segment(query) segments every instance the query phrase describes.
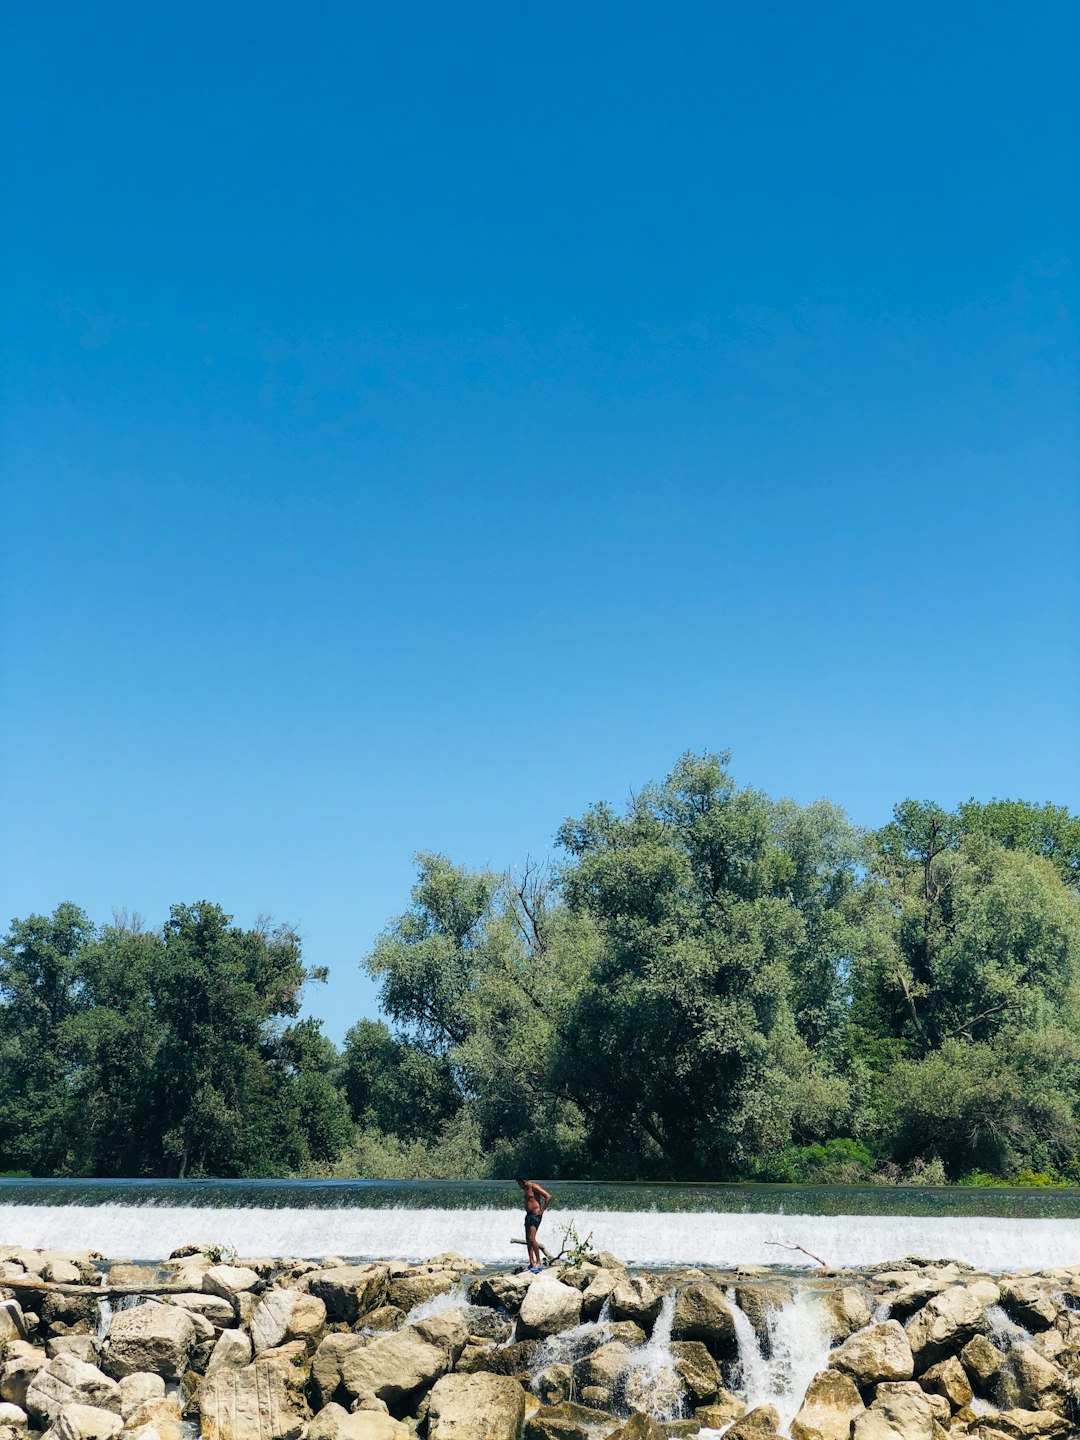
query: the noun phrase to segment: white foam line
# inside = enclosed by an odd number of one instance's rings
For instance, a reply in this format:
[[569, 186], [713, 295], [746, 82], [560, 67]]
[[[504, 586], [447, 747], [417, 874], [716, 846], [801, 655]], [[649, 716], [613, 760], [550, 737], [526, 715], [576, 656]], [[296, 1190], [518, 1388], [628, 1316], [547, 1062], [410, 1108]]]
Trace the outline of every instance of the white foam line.
[[[520, 1210], [375, 1208], [232, 1208], [105, 1204], [97, 1206], [0, 1205], [0, 1243], [64, 1249], [94, 1248], [111, 1258], [160, 1259], [182, 1243], [210, 1243], [233, 1247], [240, 1255], [371, 1256], [416, 1259], [451, 1249], [490, 1264], [523, 1260], [523, 1247], [509, 1243], [523, 1231]], [[859, 1266], [912, 1254], [959, 1259], [990, 1270], [1080, 1263], [1080, 1224], [1072, 1220], [943, 1217], [838, 1216], [553, 1210], [545, 1220], [541, 1239], [556, 1249], [565, 1224], [573, 1223], [581, 1234], [592, 1232], [594, 1244], [636, 1264], [799, 1264], [804, 1257], [769, 1245], [770, 1241], [804, 1246], [834, 1265]]]

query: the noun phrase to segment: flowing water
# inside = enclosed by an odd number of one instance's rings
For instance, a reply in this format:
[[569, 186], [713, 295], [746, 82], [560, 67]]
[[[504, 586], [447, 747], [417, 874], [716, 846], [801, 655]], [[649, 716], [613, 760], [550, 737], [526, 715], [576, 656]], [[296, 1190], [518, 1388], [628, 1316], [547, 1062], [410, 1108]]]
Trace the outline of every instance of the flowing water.
[[822, 1306], [812, 1292], [796, 1291], [790, 1301], [768, 1313], [766, 1320], [767, 1336], [763, 1345], [745, 1313], [737, 1305], [732, 1291], [729, 1296], [736, 1329], [739, 1374], [735, 1382], [737, 1392], [750, 1409], [763, 1404], [772, 1404], [778, 1411], [785, 1431], [798, 1410], [810, 1382], [818, 1371], [827, 1368], [830, 1339]]
[[[806, 1264], [806, 1258], [790, 1248], [800, 1246], [836, 1266], [860, 1266], [912, 1254], [960, 1259], [990, 1270], [1080, 1263], [1080, 1192], [978, 1189], [549, 1183], [557, 1198], [541, 1233], [549, 1249], [557, 1249], [567, 1223], [632, 1265]], [[184, 1242], [231, 1246], [242, 1254], [420, 1259], [451, 1248], [486, 1263], [505, 1264], [521, 1259], [521, 1210], [514, 1186], [503, 1182], [0, 1181], [0, 1242], [66, 1249], [94, 1248], [110, 1258], [159, 1259]]]

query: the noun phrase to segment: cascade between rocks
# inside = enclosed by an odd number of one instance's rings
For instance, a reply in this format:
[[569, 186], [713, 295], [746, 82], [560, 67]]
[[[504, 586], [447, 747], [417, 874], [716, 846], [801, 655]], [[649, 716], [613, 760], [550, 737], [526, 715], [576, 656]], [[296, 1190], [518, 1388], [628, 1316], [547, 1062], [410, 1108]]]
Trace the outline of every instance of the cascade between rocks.
[[736, 1303], [733, 1290], [729, 1293], [738, 1344], [738, 1376], [734, 1390], [750, 1409], [769, 1403], [777, 1409], [785, 1432], [799, 1409], [811, 1380], [818, 1372], [827, 1368], [831, 1341], [824, 1322], [824, 1312], [816, 1296], [799, 1289], [788, 1302], [768, 1311], [766, 1317], [767, 1337], [763, 1345], [745, 1313]]

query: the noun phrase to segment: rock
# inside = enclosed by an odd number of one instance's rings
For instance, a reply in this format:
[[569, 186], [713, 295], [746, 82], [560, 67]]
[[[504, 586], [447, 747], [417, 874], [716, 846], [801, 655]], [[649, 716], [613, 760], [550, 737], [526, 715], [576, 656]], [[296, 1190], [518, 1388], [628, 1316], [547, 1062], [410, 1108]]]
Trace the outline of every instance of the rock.
[[1075, 1440], [1076, 1432], [1075, 1425], [1062, 1416], [1051, 1412], [1010, 1409], [994, 1415], [991, 1422], [994, 1428], [1012, 1440], [1067, 1440]]
[[108, 1272], [108, 1281], [111, 1286], [137, 1288], [143, 1286], [152, 1286], [160, 1283], [163, 1271], [157, 1267], [119, 1262], [110, 1266]]
[[636, 1412], [620, 1427], [610, 1433], [606, 1440], [665, 1440], [664, 1432], [655, 1420], [641, 1412]]
[[98, 1368], [67, 1355], [59, 1355], [38, 1371], [26, 1392], [25, 1408], [31, 1416], [52, 1422], [65, 1405], [73, 1404], [120, 1413], [120, 1387]]
[[405, 1321], [405, 1313], [396, 1306], [382, 1305], [361, 1315], [357, 1322], [357, 1328], [374, 1332], [392, 1331], [400, 1328]]
[[[996, 1303], [997, 1287], [977, 1282], [969, 1286], [953, 1285], [939, 1295], [933, 1297], [907, 1322], [906, 1331], [915, 1362], [916, 1372], [920, 1372], [949, 1354], [958, 1352], [975, 1334], [984, 1333], [987, 1327], [985, 1311], [988, 1303]], [[992, 1294], [995, 1298], [993, 1302], [988, 1297]]]
[[625, 1276], [608, 1269], [598, 1269], [590, 1279], [582, 1294], [582, 1302], [581, 1319], [590, 1321], [597, 1319], [605, 1304], [610, 1298], [616, 1286]]
[[748, 1412], [725, 1432], [725, 1440], [773, 1440], [779, 1429], [780, 1420], [778, 1412], [775, 1407], [769, 1404], [764, 1404], [756, 1407]]
[[49, 1362], [45, 1350], [28, 1345], [24, 1342], [9, 1342], [4, 1351], [5, 1358], [0, 1370], [0, 1399], [25, 1409], [28, 1388], [37, 1374]]
[[471, 1284], [468, 1291], [468, 1298], [472, 1303], [505, 1310], [511, 1314], [516, 1314], [534, 1278], [527, 1273], [504, 1274], [482, 1277]]
[[352, 1399], [371, 1393], [389, 1404], [399, 1405], [414, 1393], [430, 1386], [449, 1370], [454, 1358], [445, 1347], [420, 1334], [417, 1326], [410, 1326], [394, 1334], [378, 1335], [363, 1343], [361, 1348], [345, 1354], [340, 1363], [341, 1386]]
[[[503, 1375], [521, 1377], [524, 1383], [528, 1383], [530, 1370], [534, 1367], [542, 1342], [530, 1340], [503, 1346], [489, 1348], [473, 1357], [470, 1373], [481, 1371]], [[455, 1368], [461, 1368], [459, 1359]]]
[[1052, 1299], [1051, 1292], [1054, 1287], [1049, 1283], [1036, 1278], [1010, 1277], [1002, 1281], [1000, 1288], [1002, 1307], [1010, 1317], [1031, 1331], [1040, 1331], [1048, 1328], [1055, 1322], [1060, 1306]]
[[50, 1432], [54, 1440], [109, 1440], [123, 1429], [123, 1422], [119, 1414], [106, 1409], [75, 1403], [64, 1405], [54, 1420]]
[[221, 1369], [233, 1370], [243, 1368], [252, 1362], [252, 1346], [250, 1338], [243, 1330], [232, 1328], [222, 1331], [210, 1356], [206, 1369], [207, 1376]]
[[1024, 1409], [1059, 1412], [1063, 1410], [1067, 1391], [1067, 1379], [1059, 1366], [1046, 1359], [1029, 1346], [1021, 1345], [1013, 1348], [1009, 1357], [1009, 1365], [1015, 1382], [1017, 1398]]
[[709, 1404], [715, 1400], [722, 1386], [722, 1377], [720, 1368], [702, 1341], [680, 1341], [671, 1343], [672, 1365], [693, 1406]]
[[87, 1364], [96, 1365], [99, 1359], [99, 1346], [94, 1336], [72, 1334], [52, 1337], [46, 1343], [46, 1350], [50, 1359], [62, 1354], [71, 1355]]
[[858, 1389], [850, 1376], [835, 1369], [827, 1369], [815, 1375], [807, 1389], [802, 1405], [791, 1425], [790, 1432], [792, 1440], [848, 1440], [853, 1422], [866, 1410]]
[[709, 1429], [722, 1429], [745, 1414], [745, 1404], [724, 1390], [720, 1390], [715, 1401], [706, 1406], [700, 1406], [695, 1409], [695, 1415], [703, 1427]]
[[[558, 1363], [548, 1366], [534, 1381], [532, 1386], [545, 1406], [551, 1406], [570, 1400], [574, 1390], [574, 1377], [572, 1368], [569, 1364]], [[458, 1373], [462, 1373], [462, 1366], [460, 1361], [456, 1369]]]
[[776, 1284], [739, 1285], [735, 1291], [735, 1302], [750, 1322], [760, 1343], [767, 1349], [770, 1343], [769, 1318], [791, 1300], [791, 1290], [788, 1286]]
[[54, 1333], [64, 1333], [65, 1329], [81, 1325], [84, 1333], [90, 1333], [96, 1325], [99, 1317], [98, 1301], [94, 1296], [87, 1294], [66, 1294], [54, 1291], [44, 1294], [41, 1303], [41, 1321]]
[[195, 1324], [188, 1313], [177, 1307], [154, 1304], [145, 1304], [117, 1312], [113, 1317], [103, 1350], [102, 1364], [108, 1373], [116, 1377], [144, 1371], [161, 1374], [166, 1380], [180, 1380], [187, 1371], [189, 1357], [196, 1340]]
[[387, 1281], [388, 1268], [384, 1263], [353, 1266], [342, 1266], [309, 1273], [300, 1283], [300, 1287], [322, 1300], [326, 1308], [328, 1319], [333, 1322], [355, 1323], [359, 1315], [382, 1303]]
[[737, 1349], [735, 1324], [731, 1309], [720, 1287], [710, 1282], [689, 1284], [678, 1293], [675, 1303], [671, 1338], [682, 1341], [701, 1341], [713, 1357], [720, 1362], [732, 1357]]
[[257, 1363], [273, 1365], [280, 1373], [296, 1409], [301, 1412], [305, 1410], [305, 1389], [310, 1371], [310, 1358], [304, 1341], [294, 1341], [262, 1352], [257, 1358]]
[[826, 1320], [826, 1326], [833, 1344], [841, 1342], [870, 1323], [871, 1315], [866, 1300], [860, 1291], [850, 1286], [822, 1293], [820, 1301]]
[[561, 1405], [544, 1405], [526, 1418], [524, 1432], [525, 1440], [591, 1440], [591, 1428], [575, 1417], [563, 1413]]
[[519, 1331], [523, 1338], [545, 1338], [576, 1326], [580, 1321], [583, 1297], [581, 1292], [544, 1273], [530, 1286], [521, 1304], [518, 1321]]
[[406, 1312], [440, 1294], [448, 1293], [460, 1281], [460, 1276], [449, 1269], [431, 1272], [418, 1271], [394, 1278], [389, 1282], [386, 1292], [386, 1303], [396, 1306]]
[[308, 1425], [307, 1440], [413, 1440], [414, 1432], [408, 1425], [391, 1417], [385, 1410], [365, 1409], [349, 1413], [339, 1405], [331, 1404], [324, 1408]]
[[0, 1301], [0, 1348], [12, 1340], [21, 1340], [26, 1338], [26, 1326], [21, 1307], [16, 1299], [11, 1298]]
[[977, 1335], [964, 1346], [959, 1357], [974, 1391], [982, 1396], [991, 1396], [1001, 1373], [1005, 1357], [984, 1335]]
[[616, 1341], [602, 1345], [574, 1365], [575, 1382], [581, 1387], [592, 1386], [605, 1388], [612, 1393], [616, 1392], [620, 1382], [631, 1362], [631, 1350], [623, 1343]]
[[920, 1378], [920, 1382], [924, 1390], [941, 1395], [947, 1400], [952, 1409], [959, 1409], [971, 1404], [973, 1397], [972, 1388], [963, 1365], [955, 1356], [951, 1356], [926, 1370]]
[[236, 1317], [233, 1303], [215, 1294], [200, 1292], [191, 1292], [160, 1297], [164, 1303], [176, 1305], [193, 1315], [199, 1315], [209, 1322], [217, 1331], [233, 1326]]
[[480, 1373], [472, 1375], [447, 1375], [438, 1380], [432, 1391], [428, 1408], [428, 1440], [522, 1440], [525, 1404], [521, 1386], [512, 1378]]
[[890, 1320], [855, 1333], [829, 1356], [832, 1367], [850, 1374], [860, 1389], [864, 1391], [877, 1383], [910, 1379], [914, 1372], [912, 1352], [904, 1329], [896, 1320]]
[[205, 1293], [219, 1296], [231, 1303], [239, 1293], [251, 1290], [260, 1283], [260, 1276], [253, 1270], [244, 1266], [223, 1264], [212, 1266], [203, 1273], [201, 1289]]
[[145, 1372], [136, 1372], [122, 1378], [119, 1382], [120, 1402], [120, 1413], [125, 1421], [144, 1405], [163, 1399], [166, 1393], [165, 1383], [161, 1376]]
[[9, 1402], [0, 1402], [0, 1430], [25, 1430], [28, 1422], [27, 1414], [22, 1408]]
[[255, 1311], [251, 1321], [251, 1338], [256, 1354], [288, 1341], [315, 1339], [325, 1328], [327, 1314], [325, 1304], [318, 1296], [293, 1289], [273, 1289], [265, 1294]]
[[[612, 1316], [617, 1320], [631, 1320], [647, 1331], [651, 1330], [661, 1308], [663, 1297], [646, 1276], [635, 1276], [620, 1279], [612, 1291], [610, 1297]], [[701, 1339], [700, 1335], [686, 1335], [678, 1338]]]
[[275, 1365], [258, 1362], [241, 1370], [220, 1370], [206, 1377], [199, 1388], [200, 1425], [202, 1440], [299, 1440], [304, 1427], [303, 1419], [293, 1408], [282, 1374]]

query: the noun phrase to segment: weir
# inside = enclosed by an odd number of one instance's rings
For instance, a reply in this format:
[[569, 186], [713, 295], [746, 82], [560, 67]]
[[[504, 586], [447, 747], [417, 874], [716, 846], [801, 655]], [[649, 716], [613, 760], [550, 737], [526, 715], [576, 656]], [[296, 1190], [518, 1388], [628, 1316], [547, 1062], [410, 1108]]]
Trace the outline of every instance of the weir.
[[[908, 1254], [955, 1258], [988, 1271], [1080, 1263], [1080, 1196], [1073, 1192], [882, 1190], [871, 1187], [662, 1186], [555, 1184], [556, 1204], [545, 1219], [542, 1237], [555, 1250], [567, 1225], [633, 1265], [708, 1265], [725, 1268], [748, 1264], [805, 1268], [813, 1263], [792, 1247], [800, 1247], [835, 1267], [866, 1266]], [[520, 1262], [521, 1213], [507, 1185], [497, 1182], [298, 1184], [235, 1182], [2, 1182], [0, 1186], [0, 1240], [45, 1248], [95, 1249], [111, 1259], [159, 1259], [183, 1243], [216, 1244], [245, 1254], [418, 1259], [452, 1249], [488, 1264]]]

